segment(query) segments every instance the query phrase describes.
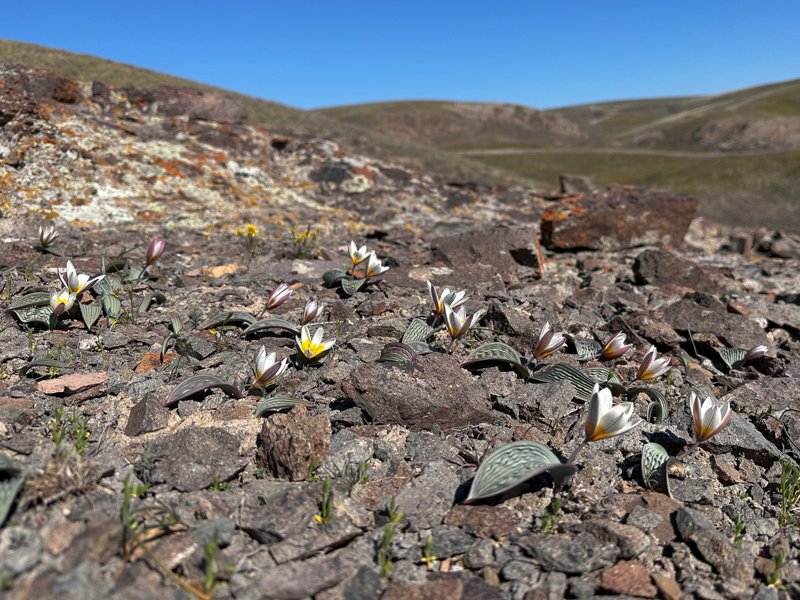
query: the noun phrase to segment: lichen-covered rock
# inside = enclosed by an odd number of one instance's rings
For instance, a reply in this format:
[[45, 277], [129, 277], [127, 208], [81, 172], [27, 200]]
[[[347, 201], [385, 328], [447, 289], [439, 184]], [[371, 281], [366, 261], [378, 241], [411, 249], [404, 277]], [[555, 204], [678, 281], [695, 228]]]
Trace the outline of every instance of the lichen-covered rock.
[[331, 429], [330, 420], [324, 416], [310, 414], [305, 408], [297, 407], [287, 414], [272, 415], [264, 421], [258, 440], [257, 464], [268, 471], [274, 477], [288, 479], [292, 481], [300, 481], [309, 476], [311, 463], [315, 460], [319, 463], [327, 456], [330, 447]]

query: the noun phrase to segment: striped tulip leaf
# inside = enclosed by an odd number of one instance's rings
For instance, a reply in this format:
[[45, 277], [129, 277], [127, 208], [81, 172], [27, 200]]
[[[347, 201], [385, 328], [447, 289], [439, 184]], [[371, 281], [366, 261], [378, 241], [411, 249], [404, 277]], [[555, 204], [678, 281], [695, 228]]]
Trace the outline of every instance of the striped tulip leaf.
[[339, 268], [335, 268], [327, 271], [322, 275], [323, 280], [326, 286], [330, 287], [337, 282], [342, 279], [348, 277], [347, 272], [344, 270]]
[[14, 300], [7, 308], [14, 311], [30, 307], [50, 306], [50, 294], [47, 292], [33, 292], [35, 293], [27, 294]]
[[256, 322], [256, 318], [248, 313], [241, 311], [223, 311], [215, 314], [199, 327], [202, 329], [207, 329], [222, 326], [229, 324], [244, 323], [251, 325]]
[[532, 380], [545, 383], [567, 380], [571, 382], [575, 388], [577, 398], [585, 402], [590, 399], [596, 381], [580, 370], [566, 363], [558, 363], [542, 371], [536, 372], [531, 375]]
[[18, 372], [19, 377], [23, 379], [29, 370], [36, 367], [61, 368], [68, 368], [71, 364], [67, 362], [63, 362], [52, 359], [43, 358], [41, 359], [35, 360], [23, 366]]
[[469, 495], [465, 503], [498, 495], [511, 489], [529, 479], [545, 472], [550, 472], [557, 486], [565, 477], [577, 472], [577, 466], [562, 463], [549, 448], [537, 442], [529, 441], [516, 441], [501, 447], [483, 460], [473, 480]]
[[523, 363], [519, 353], [511, 347], [501, 342], [490, 342], [479, 347], [471, 352], [467, 358], [460, 366], [467, 368], [478, 368], [500, 363], [509, 365], [516, 371], [518, 375], [524, 379], [529, 377], [530, 373]]
[[118, 297], [111, 295], [104, 295], [102, 300], [103, 308], [107, 317], [115, 319], [119, 317], [122, 311], [122, 304]]
[[342, 278], [341, 281], [341, 287], [345, 294], [349, 296], [353, 296], [357, 292], [367, 283], [367, 279], [360, 279]]
[[722, 347], [717, 351], [720, 357], [730, 369], [736, 369], [743, 365], [745, 362], [746, 351], [742, 349]]
[[661, 391], [657, 389], [644, 387], [629, 388], [626, 392], [629, 398], [633, 398], [640, 393], [647, 395], [651, 400], [647, 408], [647, 421], [651, 423], [659, 423], [665, 420], [669, 417], [669, 406], [665, 394]]
[[99, 303], [87, 304], [79, 304], [82, 318], [88, 330], [97, 323], [102, 313], [102, 308]]
[[377, 362], [408, 362], [413, 360], [417, 353], [409, 346], [401, 342], [392, 342], [385, 345]]
[[654, 491], [669, 493], [669, 486], [667, 470], [670, 458], [667, 452], [661, 445], [651, 442], [643, 446], [641, 461], [641, 468], [643, 480], [645, 487]]
[[598, 356], [602, 352], [602, 347], [596, 340], [588, 339], [576, 338], [572, 336], [567, 336], [568, 341], [578, 356], [578, 361], [588, 361]]
[[418, 341], [425, 342], [433, 333], [435, 330], [422, 320], [417, 318], [414, 318], [409, 325], [402, 337], [402, 342], [406, 343], [414, 341]]
[[16, 309], [13, 311], [19, 321], [24, 324], [36, 323], [40, 323], [46, 326], [50, 326], [55, 316], [50, 306], [48, 300], [48, 304], [44, 306], [29, 306], [20, 309]]
[[200, 374], [190, 377], [178, 384], [169, 394], [162, 406], [171, 406], [182, 400], [200, 392], [213, 388], [218, 388], [228, 395], [239, 399], [243, 397], [242, 392], [236, 387], [210, 375]]
[[294, 335], [299, 335], [300, 331], [293, 325], [284, 319], [278, 318], [270, 318], [252, 322], [242, 333], [242, 335], [246, 335], [265, 329], [279, 329], [284, 330]]
[[272, 398], [268, 398], [261, 402], [256, 409], [255, 416], [257, 417], [261, 416], [268, 411], [275, 410], [279, 410], [296, 406], [312, 406], [312, 404], [305, 400], [286, 397], [274, 397]]

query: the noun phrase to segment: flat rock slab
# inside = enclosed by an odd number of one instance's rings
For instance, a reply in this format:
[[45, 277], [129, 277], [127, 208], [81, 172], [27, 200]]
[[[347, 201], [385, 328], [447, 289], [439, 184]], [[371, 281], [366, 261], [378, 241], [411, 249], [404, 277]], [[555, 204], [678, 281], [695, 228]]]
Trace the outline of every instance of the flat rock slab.
[[65, 393], [69, 394], [78, 393], [98, 384], [103, 383], [109, 379], [106, 372], [97, 372], [99, 373], [77, 374], [71, 374], [62, 376], [55, 379], [45, 380], [38, 383], [37, 388], [40, 393], [52, 395]]
[[214, 482], [216, 476], [221, 483], [231, 480], [248, 465], [246, 459], [238, 455], [239, 441], [237, 437], [219, 428], [186, 427], [173, 434], [165, 435], [152, 442], [151, 450], [156, 462], [149, 479], [154, 483], [168, 483], [175, 489], [182, 492], [195, 491], [210, 487]]
[[687, 294], [679, 301], [663, 309], [661, 316], [664, 322], [679, 332], [706, 333], [715, 335], [719, 340], [731, 347], [747, 349], [757, 345], [767, 345], [771, 344], [765, 333], [757, 323], [738, 314], [728, 312], [724, 304], [712, 296], [698, 292]]
[[637, 283], [649, 284], [659, 286], [671, 284], [710, 294], [721, 294], [725, 288], [722, 276], [713, 269], [696, 263], [685, 258], [680, 257], [665, 249], [648, 249], [637, 256], [633, 265], [633, 270]]
[[488, 394], [481, 386], [470, 385], [467, 374], [451, 356], [439, 353], [433, 353], [408, 363], [383, 363], [363, 364], [356, 367], [350, 379], [342, 384], [343, 389], [351, 399], [376, 421], [382, 424], [400, 424], [413, 431], [428, 430], [435, 424], [446, 429], [491, 422], [496, 418], [487, 404]]
[[507, 283], [514, 280], [519, 265], [535, 268], [541, 273], [543, 263], [536, 229], [521, 227], [498, 227], [467, 232], [459, 235], [436, 238], [431, 243], [431, 262], [442, 262], [448, 266], [461, 267], [477, 264], [491, 265]]
[[614, 184], [604, 190], [561, 201], [549, 206], [542, 218], [541, 227], [543, 245], [556, 250], [590, 249], [601, 250], [620, 250], [637, 246], [654, 245], [665, 247], [676, 247], [681, 243], [697, 208], [698, 200], [690, 196], [649, 188]]

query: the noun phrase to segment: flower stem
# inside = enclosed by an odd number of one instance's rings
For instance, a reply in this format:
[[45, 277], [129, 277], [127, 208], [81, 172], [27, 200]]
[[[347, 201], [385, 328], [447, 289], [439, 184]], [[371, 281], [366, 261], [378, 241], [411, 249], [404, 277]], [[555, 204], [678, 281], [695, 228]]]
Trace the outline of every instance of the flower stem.
[[583, 448], [586, 444], [587, 442], [585, 439], [584, 441], [580, 443], [578, 447], [573, 451], [568, 460], [566, 464], [570, 465], [574, 463], [574, 461], [579, 453]]
[[682, 460], [687, 457], [695, 451], [699, 446], [700, 442], [696, 441], [695, 443], [689, 446], [676, 456], [676, 460]]

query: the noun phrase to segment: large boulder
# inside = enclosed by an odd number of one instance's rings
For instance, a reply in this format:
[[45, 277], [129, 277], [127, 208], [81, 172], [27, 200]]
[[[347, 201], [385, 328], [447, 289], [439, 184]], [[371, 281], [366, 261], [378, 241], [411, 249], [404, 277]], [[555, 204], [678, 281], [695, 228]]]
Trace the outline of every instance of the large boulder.
[[592, 249], [599, 250], [620, 250], [636, 246], [655, 245], [666, 247], [677, 247], [681, 242], [697, 209], [698, 200], [690, 196], [650, 188], [613, 184], [606, 189], [559, 201], [549, 206], [542, 218], [542, 242], [549, 248], [556, 250]]
[[409, 363], [370, 363], [359, 365], [348, 380], [341, 385], [345, 393], [375, 421], [385, 425], [394, 424], [402, 425], [413, 431], [428, 430], [435, 424], [445, 429], [474, 425], [493, 421], [495, 417], [488, 405], [488, 395], [482, 387], [470, 384], [468, 373], [460, 368], [458, 362], [447, 354], [433, 353]]
[[441, 262], [448, 266], [455, 267], [454, 272], [455, 280], [458, 280], [459, 269], [477, 265], [489, 265], [498, 273], [506, 283], [514, 281], [520, 265], [537, 269], [540, 273], [543, 266], [536, 229], [527, 227], [499, 227], [472, 231], [458, 235], [435, 238], [431, 243], [431, 262], [436, 263]]

